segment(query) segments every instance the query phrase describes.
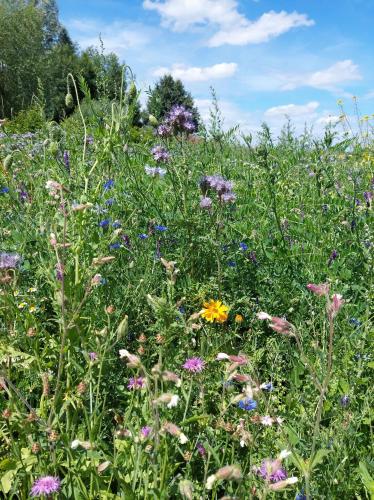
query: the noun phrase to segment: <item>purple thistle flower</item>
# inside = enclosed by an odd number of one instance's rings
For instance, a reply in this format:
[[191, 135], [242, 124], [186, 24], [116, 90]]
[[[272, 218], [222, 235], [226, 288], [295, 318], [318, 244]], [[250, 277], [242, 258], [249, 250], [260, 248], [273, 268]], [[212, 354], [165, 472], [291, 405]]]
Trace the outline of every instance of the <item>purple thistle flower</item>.
[[61, 483], [59, 478], [55, 476], [45, 476], [41, 477], [35, 481], [31, 489], [30, 494], [33, 497], [48, 496], [59, 491], [61, 486]]
[[287, 478], [287, 473], [281, 466], [280, 460], [271, 460], [267, 459], [262, 462], [261, 467], [256, 471], [260, 476], [267, 481], [274, 482], [282, 481]]
[[147, 439], [150, 435], [152, 431], [152, 428], [148, 426], [143, 426], [145, 427], [142, 427], [140, 432], [143, 439]]
[[204, 446], [200, 443], [197, 443], [196, 447], [199, 454], [203, 457], [207, 456], [206, 455], [206, 450]]
[[205, 362], [202, 358], [198, 357], [191, 357], [193, 358], [188, 358], [182, 366], [185, 370], [190, 371], [188, 372], [197, 373], [202, 372], [205, 366]]
[[131, 377], [129, 380], [127, 387], [130, 390], [135, 390], [142, 389], [145, 385], [145, 381], [143, 377]]
[[17, 268], [21, 261], [21, 257], [19, 254], [15, 253], [9, 253], [4, 252], [0, 253], [0, 269], [13, 269]]
[[163, 147], [159, 145], [158, 145], [154, 147], [153, 147], [151, 151], [153, 157], [156, 162], [168, 162], [170, 158], [170, 155], [167, 150]]
[[212, 199], [206, 196], [201, 196], [200, 199], [200, 208], [205, 209], [210, 209], [212, 205]]
[[253, 400], [250, 398], [246, 398], [241, 400], [238, 402], [238, 407], [243, 410], [249, 411], [254, 410], [257, 406], [257, 402]]

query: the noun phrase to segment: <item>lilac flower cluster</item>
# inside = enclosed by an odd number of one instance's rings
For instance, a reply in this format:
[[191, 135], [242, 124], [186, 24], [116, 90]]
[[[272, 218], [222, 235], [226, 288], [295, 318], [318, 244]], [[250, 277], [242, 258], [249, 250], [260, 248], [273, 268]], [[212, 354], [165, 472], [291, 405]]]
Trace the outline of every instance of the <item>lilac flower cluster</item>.
[[165, 137], [175, 134], [173, 133], [184, 132], [188, 134], [195, 132], [196, 127], [193, 121], [193, 117], [192, 112], [188, 110], [182, 105], [176, 105], [171, 108], [164, 121], [157, 129], [157, 134], [161, 137]]
[[160, 145], [157, 145], [151, 149], [151, 152], [155, 161], [158, 162], [168, 162], [170, 159], [170, 154], [165, 148]]
[[0, 269], [13, 269], [17, 268], [21, 261], [21, 257], [19, 254], [15, 253], [9, 253], [4, 252], [0, 253]]
[[204, 176], [200, 182], [200, 187], [203, 194], [200, 200], [200, 208], [207, 209], [211, 208], [212, 202], [211, 198], [207, 196], [209, 191], [213, 191], [217, 193], [219, 201], [225, 203], [235, 202], [236, 196], [233, 190], [233, 183], [227, 180], [222, 176], [217, 174], [210, 176]]

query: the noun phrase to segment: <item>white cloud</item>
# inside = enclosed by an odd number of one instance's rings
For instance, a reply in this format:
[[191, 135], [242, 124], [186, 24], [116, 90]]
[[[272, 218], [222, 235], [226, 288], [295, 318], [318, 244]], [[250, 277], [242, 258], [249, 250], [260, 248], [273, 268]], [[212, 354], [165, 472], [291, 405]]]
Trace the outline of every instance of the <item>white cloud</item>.
[[319, 106], [319, 102], [315, 101], [312, 101], [304, 105], [298, 105], [294, 104], [282, 105], [269, 108], [265, 113], [265, 117], [283, 117], [288, 116], [293, 118], [303, 116], [311, 115], [316, 111]]
[[340, 116], [336, 115], [326, 115], [328, 116], [323, 116], [318, 119], [317, 119], [316, 123], [319, 124], [325, 125], [334, 124], [338, 123], [340, 120]]
[[150, 38], [143, 28], [135, 24], [119, 22], [115, 22], [108, 24], [89, 19], [82, 20], [72, 19], [66, 23], [74, 38], [79, 43], [80, 47], [84, 49], [90, 46], [98, 46], [100, 43], [99, 36], [103, 41], [105, 50], [109, 52], [114, 52], [121, 57], [127, 56], [127, 50], [142, 47], [147, 44]]
[[[228, 129], [239, 125], [241, 131], [245, 133], [254, 133], [259, 129], [260, 121], [256, 113], [252, 113], [245, 111], [235, 103], [227, 100], [219, 100], [218, 104], [223, 120], [223, 126], [224, 130], [228, 130]], [[201, 118], [205, 124], [209, 124], [210, 118], [210, 111], [212, 107], [212, 101], [209, 99], [195, 99], [195, 103], [198, 108]]]
[[224, 44], [237, 45], [256, 44], [266, 42], [294, 28], [302, 26], [310, 26], [314, 24], [314, 21], [310, 19], [305, 15], [296, 12], [290, 13], [284, 11], [278, 12], [271, 11], [264, 14], [257, 20], [253, 22], [245, 20], [240, 27], [232, 26], [226, 29], [222, 29], [215, 34], [209, 41], [209, 46], [216, 47]]
[[220, 63], [212, 66], [204, 67], [189, 67], [182, 64], [174, 64], [171, 68], [163, 67], [154, 70], [153, 75], [157, 77], [160, 77], [166, 74], [170, 74], [175, 78], [177, 78], [187, 82], [199, 82], [230, 77], [237, 71], [237, 63]]
[[214, 47], [226, 44], [237, 45], [255, 44], [265, 42], [299, 26], [310, 26], [315, 23], [305, 15], [296, 12], [288, 13], [284, 11], [279, 12], [269, 11], [255, 21], [251, 21], [238, 11], [238, 2], [234, 0], [164, 0], [163, 2], [151, 0], [144, 0], [142, 5], [145, 9], [157, 11], [160, 15], [163, 25], [175, 31], [184, 31], [193, 26], [200, 25], [210, 25], [217, 26], [218, 30], [208, 41], [208, 45]]
[[336, 85], [347, 82], [361, 80], [362, 78], [358, 66], [349, 59], [345, 60], [339, 61], [325, 69], [311, 73], [300, 75], [287, 76], [283, 75], [281, 79], [288, 79], [287, 83], [282, 85], [282, 90], [292, 90], [300, 87], [307, 86], [320, 89], [332, 90], [336, 90]]

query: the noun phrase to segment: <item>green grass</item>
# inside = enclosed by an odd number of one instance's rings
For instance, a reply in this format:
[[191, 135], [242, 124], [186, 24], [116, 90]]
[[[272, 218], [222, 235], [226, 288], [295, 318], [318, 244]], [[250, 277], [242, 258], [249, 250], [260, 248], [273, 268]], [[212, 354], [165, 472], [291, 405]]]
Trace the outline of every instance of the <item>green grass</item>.
[[[313, 499], [369, 499], [373, 493], [372, 424], [372, 342], [373, 216], [367, 192], [373, 192], [373, 151], [355, 139], [334, 140], [284, 135], [281, 141], [274, 141], [265, 127], [255, 144], [235, 140], [232, 134], [202, 132], [199, 142], [182, 135], [159, 141], [149, 129], [131, 130], [126, 125], [126, 109], [115, 107], [112, 115], [94, 113], [87, 118], [87, 133], [95, 139], [84, 147], [84, 132], [78, 116], [60, 125], [47, 125], [31, 139], [8, 137], [0, 139], [1, 179], [0, 210], [1, 252], [18, 252], [23, 260], [17, 269], [1, 270], [0, 364], [4, 389], [0, 393], [0, 489], [5, 498], [26, 498], [35, 479], [46, 474], [60, 477], [62, 484], [58, 498], [75, 499], [263, 498], [294, 498], [300, 490]], [[255, 470], [266, 458], [276, 458], [285, 448], [292, 453], [282, 462], [289, 475], [298, 477], [298, 483], [275, 493]], [[222, 203], [211, 190], [212, 209], [199, 208], [202, 176], [218, 174], [234, 183], [235, 203]], [[333, 320], [326, 311], [326, 297], [318, 297], [306, 289], [307, 283], [330, 283], [330, 295], [341, 294], [346, 302]], [[172, 155], [164, 178], [147, 177], [144, 166], [156, 166], [149, 150], [161, 142]], [[226, 322], [211, 325], [198, 314], [207, 300], [220, 300], [230, 308]], [[261, 310], [292, 323], [291, 335], [276, 332], [256, 316]], [[212, 489], [206, 489], [207, 479], [226, 464], [241, 467], [233, 479], [213, 481]], [[196, 356], [205, 360], [205, 370], [192, 376], [181, 367], [187, 358]], [[220, 352], [245, 355], [248, 361], [240, 366], [215, 359]], [[129, 369], [118, 353], [122, 348], [139, 357], [139, 366]], [[258, 403], [254, 410], [246, 411], [237, 406], [244, 392]], [[142, 376], [147, 383], [142, 390], [128, 390], [129, 377]], [[169, 409], [166, 403], [154, 403], [164, 394], [179, 395], [178, 405]], [[166, 421], [177, 425], [189, 441], [169, 433]], [[50, 179], [63, 185], [53, 197], [45, 187]], [[181, 377], [181, 385], [165, 380], [165, 369]], [[263, 416], [283, 419], [282, 424], [262, 425]], [[93, 259], [112, 255], [115, 260], [94, 266]], [[146, 425], [153, 429], [149, 437], [143, 440], [139, 430]], [[246, 383], [233, 381], [236, 373], [248, 375]], [[70, 169], [64, 165], [63, 152], [69, 151]], [[274, 385], [271, 392], [259, 388], [270, 381]], [[74, 204], [88, 204], [85, 210], [74, 210]], [[71, 448], [71, 443], [78, 439], [85, 444]], [[196, 447], [198, 442], [206, 449], [202, 456]], [[349, 396], [349, 404], [341, 405], [342, 396]], [[108, 190], [104, 185], [111, 178], [115, 182]], [[90, 361], [89, 352], [97, 353], [97, 360]]]

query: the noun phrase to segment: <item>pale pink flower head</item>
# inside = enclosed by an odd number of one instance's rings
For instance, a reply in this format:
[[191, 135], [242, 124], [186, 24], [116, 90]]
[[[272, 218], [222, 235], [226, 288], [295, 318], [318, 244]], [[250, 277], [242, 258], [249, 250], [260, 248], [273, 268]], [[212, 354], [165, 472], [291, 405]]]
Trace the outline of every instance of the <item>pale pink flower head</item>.
[[261, 417], [261, 424], [265, 426], [272, 426], [273, 422], [273, 420], [270, 416], [266, 415], [266, 416]]
[[279, 333], [286, 334], [284, 335], [289, 335], [291, 334], [292, 326], [288, 321], [282, 318], [278, 317], [272, 317], [271, 319], [271, 323], [269, 324], [270, 328]]
[[34, 497], [48, 496], [59, 491], [61, 486], [60, 478], [53, 476], [45, 476], [41, 477], [35, 481], [31, 489], [30, 494], [33, 498]]
[[193, 358], [188, 358], [182, 366], [185, 370], [190, 371], [188, 372], [197, 373], [202, 372], [205, 366], [205, 362], [202, 358], [198, 357], [191, 357]]
[[313, 284], [311, 283], [307, 285], [307, 289], [313, 293], [314, 293], [319, 296], [324, 296], [328, 295], [329, 291], [329, 284], [325, 283], [319, 284]]
[[344, 303], [345, 302], [341, 295], [339, 294], [334, 294], [332, 297], [332, 301], [329, 307], [329, 311], [328, 312], [331, 317], [334, 318], [337, 314]]
[[131, 368], [135, 368], [140, 366], [141, 362], [139, 357], [130, 353], [128, 350], [124, 349], [119, 349], [119, 354], [121, 359], [127, 359], [127, 367]]

